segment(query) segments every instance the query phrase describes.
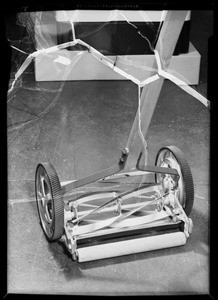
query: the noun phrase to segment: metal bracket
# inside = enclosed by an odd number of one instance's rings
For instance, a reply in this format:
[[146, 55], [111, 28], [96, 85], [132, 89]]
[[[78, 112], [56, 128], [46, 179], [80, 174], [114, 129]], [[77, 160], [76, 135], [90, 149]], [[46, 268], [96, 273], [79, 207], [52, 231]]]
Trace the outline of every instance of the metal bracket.
[[160, 167], [156, 166], [151, 166], [147, 165], [142, 167], [139, 167], [139, 163], [142, 156], [142, 152], [141, 151], [139, 157], [137, 161], [136, 168], [141, 171], [149, 172], [154, 173], [160, 173], [174, 175], [178, 176], [178, 180], [179, 180], [179, 176], [180, 177], [177, 170], [173, 168]]
[[[171, 190], [171, 191], [168, 196], [168, 200], [166, 197], [164, 204], [165, 209], [172, 214], [173, 220], [176, 221], [180, 220], [184, 222], [184, 234], [186, 235], [187, 239], [192, 232], [193, 224], [193, 223], [191, 219], [187, 216], [182, 206], [179, 201], [177, 194], [177, 190]], [[171, 206], [171, 209], [168, 207]]]

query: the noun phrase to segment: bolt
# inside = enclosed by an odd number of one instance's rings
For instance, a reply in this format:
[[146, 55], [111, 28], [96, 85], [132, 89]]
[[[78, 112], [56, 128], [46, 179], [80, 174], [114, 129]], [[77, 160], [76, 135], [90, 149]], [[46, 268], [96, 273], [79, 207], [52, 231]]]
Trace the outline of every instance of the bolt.
[[122, 152], [124, 155], [128, 154], [129, 153], [129, 149], [128, 148], [124, 148]]

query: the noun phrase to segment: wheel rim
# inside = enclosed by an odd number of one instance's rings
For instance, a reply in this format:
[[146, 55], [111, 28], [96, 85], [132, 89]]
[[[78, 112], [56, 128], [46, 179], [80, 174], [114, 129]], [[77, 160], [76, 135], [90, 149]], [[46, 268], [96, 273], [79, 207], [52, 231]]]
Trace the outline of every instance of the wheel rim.
[[36, 190], [37, 202], [41, 223], [43, 228], [47, 236], [50, 238], [53, 236], [53, 229], [54, 209], [54, 204], [52, 196], [50, 181], [46, 172], [42, 166], [39, 166], [36, 176]]
[[173, 154], [169, 149], [163, 149], [159, 154], [156, 163], [157, 166], [163, 167], [172, 168], [176, 169], [180, 177], [179, 178], [178, 183], [177, 185], [176, 175], [164, 174], [157, 174], [157, 182], [162, 184], [163, 188], [164, 188], [165, 192], [167, 192], [166, 187], [167, 184], [170, 180], [175, 187], [176, 185], [176, 189], [178, 192], [178, 199], [183, 208], [185, 207], [186, 199], [185, 188], [185, 184], [182, 173], [180, 165], [177, 160], [175, 156]]

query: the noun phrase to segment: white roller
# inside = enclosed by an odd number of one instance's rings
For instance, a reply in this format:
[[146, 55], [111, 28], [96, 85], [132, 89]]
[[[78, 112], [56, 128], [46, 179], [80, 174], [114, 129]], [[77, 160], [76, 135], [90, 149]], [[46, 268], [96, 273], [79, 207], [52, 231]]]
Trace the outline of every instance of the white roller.
[[144, 252], [154, 250], [179, 246], [186, 244], [186, 238], [184, 232], [175, 232], [173, 233], [164, 234], [160, 235], [128, 240], [111, 243], [103, 244], [87, 247], [81, 248], [77, 250], [78, 257], [78, 261], [81, 262], [89, 261], [98, 260], [106, 258], [121, 256], [129, 254]]

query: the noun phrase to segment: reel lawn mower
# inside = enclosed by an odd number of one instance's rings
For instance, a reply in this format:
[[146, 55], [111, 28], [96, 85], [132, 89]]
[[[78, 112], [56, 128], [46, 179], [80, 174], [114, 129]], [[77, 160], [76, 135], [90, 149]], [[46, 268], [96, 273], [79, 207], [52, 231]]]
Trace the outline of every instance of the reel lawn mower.
[[[184, 245], [192, 230], [192, 220], [188, 217], [192, 210], [194, 198], [194, 191], [192, 175], [188, 164], [181, 150], [174, 146], [162, 147], [157, 154], [154, 166], [148, 166], [140, 167], [141, 152], [135, 168], [136, 169], [129, 172], [121, 172], [124, 168], [128, 155], [128, 149], [124, 149], [117, 166], [112, 167], [81, 179], [62, 184], [52, 164], [48, 163], [38, 164], [36, 171], [35, 184], [37, 206], [41, 225], [46, 237], [50, 243], [59, 239], [64, 242], [73, 259], [82, 262], [165, 248]], [[124, 189], [125, 183], [122, 181], [136, 177], [140, 178], [152, 173], [155, 181], [151, 183], [128, 183], [128, 189]], [[81, 189], [87, 185], [89, 189]], [[94, 192], [92, 186], [95, 182]], [[75, 192], [70, 193], [71, 189]]]

